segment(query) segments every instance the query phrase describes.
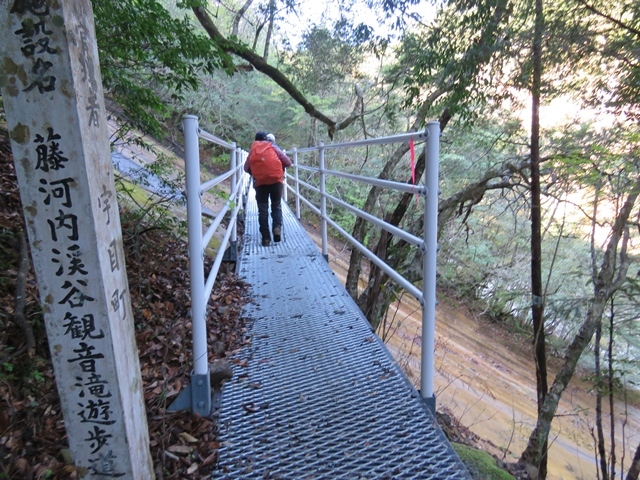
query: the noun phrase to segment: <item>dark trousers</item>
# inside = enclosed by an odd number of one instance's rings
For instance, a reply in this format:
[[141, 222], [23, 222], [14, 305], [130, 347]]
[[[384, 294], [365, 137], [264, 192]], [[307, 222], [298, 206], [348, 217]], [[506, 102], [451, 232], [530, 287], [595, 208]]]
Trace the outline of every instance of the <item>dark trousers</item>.
[[270, 237], [269, 220], [268, 222], [269, 210], [269, 199], [271, 203], [271, 210], [272, 224], [273, 228], [282, 226], [282, 211], [281, 206], [282, 190], [283, 184], [279, 182], [274, 184], [255, 187], [256, 193], [256, 199], [259, 216], [258, 215], [260, 233], [264, 237]]

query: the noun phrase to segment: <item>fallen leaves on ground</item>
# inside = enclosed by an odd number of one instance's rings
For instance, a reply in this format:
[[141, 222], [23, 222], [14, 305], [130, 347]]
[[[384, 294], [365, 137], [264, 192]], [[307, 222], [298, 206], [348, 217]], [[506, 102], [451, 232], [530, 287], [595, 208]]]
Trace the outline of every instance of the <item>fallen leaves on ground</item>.
[[[169, 413], [166, 409], [190, 380], [189, 375], [192, 368], [190, 306], [187, 246], [165, 230], [156, 228], [141, 229], [134, 216], [125, 211], [121, 213], [129, 284], [147, 413], [151, 452], [156, 478], [160, 480], [204, 478], [210, 476], [220, 444], [216, 441], [216, 425], [212, 419], [197, 416], [189, 411]], [[70, 460], [65, 429], [45, 332], [35, 278], [32, 268], [29, 277], [25, 314], [33, 326], [37, 344], [34, 353], [22, 356], [0, 366], [0, 478], [21, 479], [70, 479], [79, 478]], [[24, 342], [23, 335], [13, 321], [19, 253], [15, 243], [16, 234], [24, 231], [19, 194], [7, 138], [0, 136], [0, 358], [20, 348]], [[246, 300], [246, 286], [233, 274], [220, 274], [209, 303], [207, 320], [210, 363], [246, 343], [244, 322], [240, 312]]]

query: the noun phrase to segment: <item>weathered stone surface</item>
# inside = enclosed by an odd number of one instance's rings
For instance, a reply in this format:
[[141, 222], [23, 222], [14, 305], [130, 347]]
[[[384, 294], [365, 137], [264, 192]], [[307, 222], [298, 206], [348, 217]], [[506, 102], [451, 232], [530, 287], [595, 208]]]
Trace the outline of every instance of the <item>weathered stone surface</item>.
[[233, 376], [233, 371], [231, 366], [228, 360], [224, 359], [217, 359], [209, 366], [210, 372], [210, 376], [211, 386], [213, 387], [221, 384], [223, 381], [231, 379]]
[[92, 11], [90, 1], [56, 2], [11, 0], [0, 2], [0, 41], [2, 45], [0, 83], [34, 264], [44, 310], [44, 316], [72, 457], [78, 473], [83, 478], [116, 477], [147, 480], [153, 477], [138, 357], [122, 245], [121, 231], [115, 192]]

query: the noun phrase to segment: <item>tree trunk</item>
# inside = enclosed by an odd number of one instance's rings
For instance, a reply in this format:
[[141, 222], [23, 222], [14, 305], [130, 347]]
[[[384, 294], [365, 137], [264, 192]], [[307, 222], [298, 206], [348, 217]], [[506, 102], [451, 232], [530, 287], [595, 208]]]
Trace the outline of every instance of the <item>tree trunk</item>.
[[[598, 275], [594, 280], [594, 293], [589, 305], [585, 320], [566, 352], [564, 362], [558, 372], [539, 413], [536, 425], [529, 438], [528, 444], [520, 458], [520, 463], [527, 463], [535, 466], [539, 464], [544, 452], [544, 445], [548, 438], [550, 427], [562, 395], [572, 377], [579, 359], [584, 350], [588, 345], [595, 332], [596, 326], [601, 319], [608, 301], [624, 282], [630, 263], [626, 253], [626, 245], [628, 241], [627, 228], [627, 223], [640, 191], [640, 178], [638, 178], [626, 200], [621, 211], [617, 215]], [[618, 255], [619, 242], [623, 238], [622, 247]], [[619, 254], [619, 265], [616, 270], [616, 262]]]
[[261, 32], [264, 27], [264, 23], [261, 23], [256, 29], [254, 33], [254, 37], [252, 46], [252, 50], [254, 51], [258, 48], [257, 47], [259, 41], [259, 37]]
[[[387, 282], [387, 276], [379, 267], [372, 263], [370, 264], [369, 283], [367, 288], [359, 298], [357, 302], [374, 329], [376, 328], [385, 311], [385, 307], [391, 301], [392, 297], [384, 296], [386, 298], [381, 298], [381, 286]], [[413, 195], [404, 193], [393, 212], [389, 214], [385, 217], [385, 221], [397, 227], [406, 213]], [[382, 229], [378, 243], [374, 249], [374, 253], [383, 261], [387, 261], [387, 257], [393, 236], [385, 230]], [[416, 161], [415, 170], [416, 174], [416, 178], [420, 178], [424, 172], [426, 155], [424, 149]], [[392, 267], [396, 267], [395, 263]]]
[[600, 360], [600, 355], [602, 328], [602, 322], [598, 322], [595, 335], [596, 335], [594, 349], [595, 368], [596, 380], [596, 424], [597, 440], [596, 451], [599, 458], [600, 471], [602, 480], [608, 480], [608, 472], [606, 456], [606, 449], [604, 437], [602, 411], [602, 404], [603, 384]]
[[627, 474], [626, 480], [638, 480], [640, 472], [640, 442], [637, 448], [629, 470]]
[[[350, 258], [350, 262], [347, 274], [345, 285], [347, 291], [357, 303], [359, 298], [358, 291], [358, 285], [363, 257], [363, 255], [358, 249], [353, 249]], [[402, 157], [408, 150], [408, 146], [404, 144], [397, 148], [378, 176], [379, 179], [387, 180]], [[370, 228], [366, 220], [358, 216], [354, 224], [352, 231], [352, 236], [362, 244]], [[381, 189], [380, 187], [372, 186], [369, 191], [362, 210], [371, 214]], [[377, 268], [373, 263], [370, 268]], [[370, 287], [372, 282], [369, 281]]]
[[268, 62], [271, 38], [273, 33], [274, 24], [276, 7], [275, 0], [270, 0], [268, 8], [268, 26], [265, 41], [264, 51], [263, 56], [263, 61]]
[[607, 351], [608, 353], [608, 389], [610, 424], [610, 449], [611, 453], [610, 466], [610, 476], [611, 480], [615, 480], [616, 458], [616, 442], [615, 438], [616, 426], [614, 411], [615, 413], [614, 382], [613, 357], [614, 335], [614, 296], [611, 297], [610, 304], [609, 327], [609, 339]]
[[239, 29], [239, 24], [245, 12], [246, 12], [253, 2], [253, 0], [247, 0], [244, 4], [236, 13], [234, 17], [232, 30], [231, 37], [238, 37]]
[[[346, 289], [354, 300], [358, 301], [358, 282], [362, 268], [362, 254], [359, 250], [353, 249], [349, 261], [349, 268], [345, 285]], [[378, 175], [379, 179], [386, 180], [390, 178], [391, 174], [402, 158], [409, 150], [409, 146], [403, 143], [393, 153]], [[428, 99], [418, 112], [415, 120], [411, 126], [411, 130], [416, 131], [422, 123], [433, 102], [444, 92], [438, 91]], [[369, 229], [368, 222], [360, 217], [357, 217], [351, 234], [355, 239], [362, 243]], [[373, 186], [369, 191], [362, 210], [369, 213], [371, 212], [380, 192], [380, 187]], [[416, 178], [420, 178], [424, 169], [424, 156], [421, 154], [416, 163]], [[440, 126], [440, 132], [442, 132], [451, 118], [449, 111], [446, 108], [441, 117]], [[371, 263], [372, 268], [378, 268]], [[420, 161], [422, 158], [422, 165], [420, 168]]]
[[[542, 39], [544, 28], [544, 21], [542, 0], [535, 0], [535, 18], [533, 48], [533, 73], [531, 89], [532, 99], [531, 148], [531, 276], [532, 304], [531, 308], [533, 325], [534, 357], [536, 372], [537, 400], [538, 414], [540, 414], [548, 389], [546, 359], [546, 346], [544, 316], [544, 299], [542, 279], [541, 197], [540, 176], [540, 122], [539, 113], [541, 97], [542, 57]], [[546, 440], [542, 444], [542, 453], [536, 466], [538, 470], [538, 479], [545, 479], [547, 474], [547, 452], [548, 444]]]

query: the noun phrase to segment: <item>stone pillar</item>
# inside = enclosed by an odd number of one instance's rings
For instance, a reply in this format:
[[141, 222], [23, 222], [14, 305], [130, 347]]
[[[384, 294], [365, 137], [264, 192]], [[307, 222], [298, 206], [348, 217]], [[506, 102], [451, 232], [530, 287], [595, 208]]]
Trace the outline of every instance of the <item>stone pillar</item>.
[[123, 254], [121, 228], [115, 192], [92, 10], [90, 0], [0, 0], [0, 82], [33, 259], [43, 307], [47, 333], [71, 452], [80, 478], [120, 478], [147, 480], [153, 476], [139, 362]]

